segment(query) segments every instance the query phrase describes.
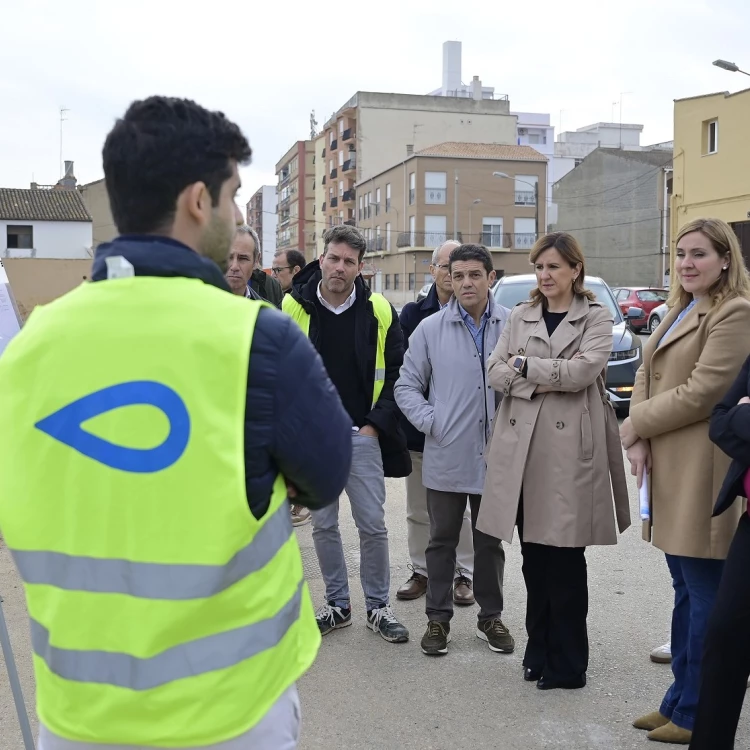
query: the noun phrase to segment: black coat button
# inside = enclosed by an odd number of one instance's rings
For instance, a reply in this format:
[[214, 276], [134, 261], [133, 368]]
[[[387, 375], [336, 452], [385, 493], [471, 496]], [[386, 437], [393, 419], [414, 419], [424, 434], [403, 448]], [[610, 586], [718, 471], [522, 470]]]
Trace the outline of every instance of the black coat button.
[[560, 421], [559, 420], [556, 424], [557, 429], [562, 430], [564, 427], [564, 422]]
[[521, 346], [518, 350], [518, 354], [523, 355], [524, 353], [524, 348], [522, 347]]
[[511, 426], [515, 426], [516, 422], [515, 418], [511, 418], [510, 420], [510, 424]]

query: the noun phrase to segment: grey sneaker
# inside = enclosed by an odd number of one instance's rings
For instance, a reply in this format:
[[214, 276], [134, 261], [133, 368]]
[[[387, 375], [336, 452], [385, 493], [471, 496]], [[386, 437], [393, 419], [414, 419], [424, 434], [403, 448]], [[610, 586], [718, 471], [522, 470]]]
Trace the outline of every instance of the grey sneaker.
[[408, 641], [409, 637], [409, 633], [407, 628], [397, 620], [390, 606], [386, 606], [372, 610], [367, 613], [367, 627], [375, 633], [379, 633], [384, 640], [393, 643], [400, 643]]
[[352, 625], [351, 609], [338, 607], [329, 602], [318, 609], [315, 615], [321, 636], [323, 636], [329, 633], [335, 629], [340, 629]]
[[496, 618], [485, 621], [478, 622], [477, 633], [477, 637], [487, 642], [490, 649], [495, 652], [506, 653], [512, 653], [515, 647], [515, 643], [507, 628], [503, 623], [500, 618]]
[[429, 655], [443, 655], [447, 653], [448, 649], [448, 644], [451, 640], [450, 631], [450, 622], [429, 621], [427, 629], [421, 641], [421, 649], [424, 654]]
[[670, 642], [656, 648], [651, 651], [650, 658], [652, 662], [662, 664], [670, 664], [672, 659], [671, 648], [671, 642]]

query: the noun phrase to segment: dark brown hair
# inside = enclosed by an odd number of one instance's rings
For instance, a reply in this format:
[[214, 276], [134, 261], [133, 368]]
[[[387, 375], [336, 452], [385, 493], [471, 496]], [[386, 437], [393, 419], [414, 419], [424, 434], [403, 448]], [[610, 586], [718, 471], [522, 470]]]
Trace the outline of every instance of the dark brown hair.
[[[594, 293], [585, 288], [585, 259], [581, 248], [577, 240], [570, 234], [563, 232], [547, 233], [537, 241], [531, 250], [529, 258], [531, 264], [535, 264], [542, 253], [551, 248], [555, 248], [569, 264], [571, 268], [580, 267], [580, 271], [573, 283], [572, 289], [575, 295], [585, 297], [590, 301], [596, 301]], [[546, 305], [545, 297], [537, 286], [530, 294], [531, 303], [535, 306], [541, 302]]]

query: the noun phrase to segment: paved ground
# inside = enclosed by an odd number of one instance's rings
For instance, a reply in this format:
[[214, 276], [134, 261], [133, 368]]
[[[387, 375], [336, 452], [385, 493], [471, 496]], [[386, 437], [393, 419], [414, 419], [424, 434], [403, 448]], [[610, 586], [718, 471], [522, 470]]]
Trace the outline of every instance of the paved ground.
[[[543, 693], [522, 680], [523, 623], [525, 598], [517, 543], [507, 548], [505, 621], [517, 639], [517, 651], [512, 655], [494, 655], [475, 635], [476, 608], [459, 610], [453, 624], [453, 639], [448, 656], [432, 659], [422, 655], [418, 644], [425, 626], [424, 600], [394, 605], [397, 613], [411, 630], [412, 640], [404, 645], [390, 645], [366, 629], [358, 569], [357, 534], [344, 500], [342, 524], [356, 617], [353, 627], [326, 636], [316, 664], [300, 683], [304, 717], [302, 749], [455, 750], [486, 748], [519, 748], [624, 749], [649, 747], [645, 735], [630, 727], [631, 718], [657, 708], [670, 679], [669, 667], [650, 664], [648, 651], [668, 638], [671, 589], [663, 556], [641, 540], [639, 524], [627, 531], [618, 547], [589, 550], [591, 661], [588, 686], [583, 691]], [[34, 693], [27, 624], [20, 585], [5, 548], [0, 545], [0, 588], [27, 701], [32, 706]], [[391, 544], [392, 594], [408, 575], [405, 524], [404, 480], [389, 480], [387, 510]], [[19, 750], [22, 745], [4, 666], [0, 666], [0, 750]], [[323, 600], [323, 587], [312, 544], [309, 525], [298, 532], [315, 603]], [[737, 747], [750, 745], [750, 723], [743, 717]], [[635, 486], [631, 484], [632, 517], [637, 517]]]

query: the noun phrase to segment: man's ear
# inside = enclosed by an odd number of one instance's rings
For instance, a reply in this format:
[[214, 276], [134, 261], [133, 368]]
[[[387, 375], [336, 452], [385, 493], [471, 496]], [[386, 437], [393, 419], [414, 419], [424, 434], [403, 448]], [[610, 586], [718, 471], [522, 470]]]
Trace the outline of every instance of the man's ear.
[[212, 202], [210, 194], [205, 183], [199, 181], [190, 185], [185, 188], [178, 199], [178, 206], [181, 205], [185, 213], [198, 224], [203, 225], [207, 224], [210, 220], [212, 208]]

